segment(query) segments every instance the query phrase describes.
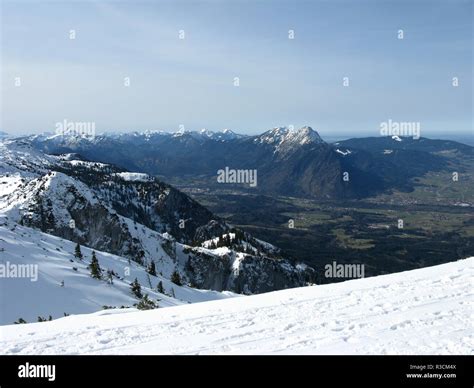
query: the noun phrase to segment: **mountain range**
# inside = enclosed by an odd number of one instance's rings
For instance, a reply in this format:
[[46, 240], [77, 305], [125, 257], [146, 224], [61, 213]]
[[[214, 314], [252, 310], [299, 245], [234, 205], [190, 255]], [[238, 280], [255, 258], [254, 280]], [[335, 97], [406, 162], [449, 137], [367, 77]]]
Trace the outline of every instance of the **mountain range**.
[[[340, 199], [363, 198], [396, 189], [407, 191], [413, 190], [412, 178], [431, 172], [446, 170], [464, 171], [463, 159], [473, 160], [473, 147], [452, 141], [392, 136], [351, 139], [330, 144], [325, 142], [312, 127], [306, 126], [299, 129], [277, 127], [255, 136], [238, 135], [231, 131], [215, 132], [203, 131], [199, 132], [183, 131], [174, 133], [155, 131], [101, 135], [93, 138], [38, 135], [25, 138], [35, 148], [51, 154], [77, 153], [89, 160], [113, 164], [131, 171], [147, 173], [169, 179], [183, 178], [190, 179], [197, 178], [204, 179], [210, 187], [217, 185], [217, 171], [225, 168], [258, 171], [258, 185], [254, 190], [261, 193], [324, 199]], [[248, 185], [229, 185], [247, 191]]]

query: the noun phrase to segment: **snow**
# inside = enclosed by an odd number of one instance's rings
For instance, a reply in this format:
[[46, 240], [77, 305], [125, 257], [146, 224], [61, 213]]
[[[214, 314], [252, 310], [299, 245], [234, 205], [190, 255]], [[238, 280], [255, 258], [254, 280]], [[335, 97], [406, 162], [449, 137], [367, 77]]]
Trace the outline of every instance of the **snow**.
[[93, 314], [71, 316], [50, 322], [4, 326], [0, 328], [0, 348], [6, 354], [270, 354], [473, 354], [474, 342], [472, 322], [473, 288], [473, 257], [455, 262], [411, 271], [320, 286], [298, 288], [251, 296], [139, 312], [127, 310], [104, 311]]
[[[4, 190], [0, 189], [0, 214], [7, 215], [19, 222], [21, 213], [35, 216], [28, 210], [30, 205], [35, 202], [42, 193], [46, 192], [51, 200], [52, 206], [58, 225], [67, 225], [72, 218], [67, 209], [67, 204], [75, 199], [74, 195], [70, 192], [71, 188], [76, 189], [83, 199], [92, 205], [100, 203], [94, 193], [83, 183], [59, 172], [52, 172], [39, 178], [32, 179], [22, 187], [17, 175], [14, 175], [9, 186], [8, 179]], [[0, 182], [5, 181], [6, 177], [0, 174]], [[12, 186], [15, 190], [11, 191]]]
[[66, 163], [68, 163], [73, 166], [77, 166], [93, 168], [102, 168], [107, 166], [108, 165], [103, 163], [97, 162], [93, 162], [78, 160], [65, 160]]
[[17, 173], [21, 173], [23, 177], [32, 177], [41, 174], [47, 173], [50, 167], [59, 160], [59, 158], [51, 155], [47, 155], [33, 149], [31, 145], [19, 139], [15, 140], [10, 140], [6, 140], [0, 141], [0, 175], [4, 175]]
[[120, 172], [122, 173], [117, 173], [113, 175], [115, 175], [126, 181], [134, 181], [145, 182], [150, 180], [151, 179], [149, 175], [144, 173]]
[[318, 133], [310, 127], [306, 126], [299, 129], [294, 129], [290, 130], [284, 140], [285, 142], [296, 143], [302, 145], [312, 143], [324, 143]]
[[351, 151], [346, 149], [346, 151], [341, 151], [340, 149], [336, 149], [336, 153], [337, 152], [343, 155], [344, 156], [348, 155], [352, 153]]
[[17, 174], [7, 175], [9, 176], [4, 175], [0, 175], [0, 202], [5, 197], [7, 197], [16, 191], [22, 183], [22, 178], [20, 174], [16, 173]]
[[266, 132], [259, 136], [255, 137], [254, 142], [257, 143], [272, 145], [274, 149], [274, 154], [279, 154], [281, 158], [287, 157], [295, 152], [302, 146], [308, 145], [323, 144], [325, 143], [317, 132], [307, 125], [298, 129], [294, 128], [280, 127], [276, 127]]
[[[110, 285], [105, 281], [101, 281], [91, 278], [88, 266], [92, 253], [92, 249], [82, 246], [83, 261], [74, 258], [74, 249], [76, 244], [70, 241], [49, 235], [36, 230], [16, 224], [6, 217], [0, 216], [0, 265], [12, 264], [37, 265], [38, 273], [38, 281], [33, 281], [29, 278], [0, 278], [0, 324], [11, 324], [20, 317], [29, 322], [36, 321], [38, 316], [60, 318], [64, 313], [75, 314], [96, 312], [106, 306], [131, 306], [139, 301], [130, 293], [130, 282], [137, 278], [142, 287], [142, 292], [154, 300], [159, 299], [158, 303], [160, 307], [164, 307], [231, 297], [237, 295], [230, 292], [221, 292], [195, 289], [185, 286], [177, 286], [163, 276], [148, 276], [143, 267], [122, 257], [96, 250], [96, 254], [104, 274], [107, 269], [113, 270], [120, 278], [114, 278], [114, 284]], [[165, 292], [169, 294], [172, 287], [176, 298], [156, 292], [158, 281], [162, 281]], [[149, 288], [149, 278], [154, 289]], [[64, 280], [64, 287], [59, 286]]]
[[254, 142], [258, 142], [262, 143], [273, 144], [279, 145], [283, 140], [286, 135], [288, 134], [289, 130], [288, 128], [284, 127], [276, 127], [264, 133], [255, 139]]
[[277, 127], [264, 133], [255, 139], [256, 142], [271, 144], [276, 146], [275, 151], [283, 151], [290, 147], [292, 149], [298, 146], [314, 143], [322, 143], [324, 142], [316, 131], [309, 127], [305, 126], [299, 129], [292, 129], [285, 127]]
[[229, 129], [223, 129], [222, 131], [214, 132], [206, 129], [202, 129], [198, 132], [201, 136], [215, 140], [222, 141], [232, 140], [235, 139], [245, 137], [244, 135], [237, 134], [231, 130]]

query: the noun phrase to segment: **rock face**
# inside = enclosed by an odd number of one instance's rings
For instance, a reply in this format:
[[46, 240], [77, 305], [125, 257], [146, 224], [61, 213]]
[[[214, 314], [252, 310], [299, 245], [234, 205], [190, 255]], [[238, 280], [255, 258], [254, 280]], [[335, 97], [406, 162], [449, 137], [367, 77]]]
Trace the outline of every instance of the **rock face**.
[[[278, 289], [292, 288], [294, 284], [304, 284], [313, 281], [314, 272], [308, 267], [300, 265], [298, 267], [291, 265], [285, 260], [278, 260], [267, 257], [261, 257], [229, 251], [221, 256], [220, 260], [216, 260], [211, 256], [202, 252], [194, 251], [187, 264], [186, 268], [188, 275], [192, 278], [193, 282], [201, 288], [207, 289], [224, 290], [233, 290], [234, 292], [247, 294], [268, 292]], [[214, 273], [218, 273], [218, 276], [213, 276]]]
[[183, 282], [188, 283], [195, 287], [221, 291], [226, 290], [249, 294], [305, 285], [313, 280], [314, 272], [311, 268], [291, 263], [283, 258], [278, 248], [254, 238], [246, 232], [231, 227], [186, 195], [157, 179], [141, 174], [128, 173], [113, 166], [65, 157], [48, 156], [33, 150], [26, 145], [13, 142], [2, 146], [0, 161], [0, 175], [9, 177], [11, 188], [0, 197], [0, 211], [17, 222], [98, 250], [126, 257], [144, 267], [154, 261], [157, 271], [170, 279], [173, 272], [178, 272]]

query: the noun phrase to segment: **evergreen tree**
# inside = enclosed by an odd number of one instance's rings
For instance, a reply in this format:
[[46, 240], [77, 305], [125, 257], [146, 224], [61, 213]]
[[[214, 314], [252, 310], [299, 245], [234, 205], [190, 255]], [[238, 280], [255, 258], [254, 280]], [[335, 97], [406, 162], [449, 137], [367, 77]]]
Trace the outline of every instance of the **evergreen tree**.
[[156, 276], [156, 269], [154, 261], [152, 260], [149, 266], [148, 267], [147, 272], [151, 275]]
[[135, 279], [131, 284], [131, 290], [134, 295], [138, 298], [141, 299], [143, 296], [141, 290], [141, 286], [136, 277]]
[[83, 255], [81, 251], [81, 248], [79, 243], [78, 242], [75, 248], [75, 252], [74, 255], [77, 259], [81, 260], [83, 259]]
[[157, 291], [160, 293], [164, 294], [165, 291], [164, 290], [162, 281], [160, 280], [157, 286]]
[[171, 277], [171, 281], [175, 284], [179, 286], [181, 286], [182, 285], [181, 278], [178, 272], [178, 271], [175, 270], [172, 274]]
[[89, 266], [91, 273], [91, 275], [93, 278], [100, 279], [102, 278], [102, 270], [96, 257], [95, 251], [92, 252], [92, 257], [91, 262]]
[[158, 307], [157, 303], [150, 299], [149, 300], [148, 294], [145, 294], [144, 296], [136, 305], [139, 310], [148, 310], [158, 308]]

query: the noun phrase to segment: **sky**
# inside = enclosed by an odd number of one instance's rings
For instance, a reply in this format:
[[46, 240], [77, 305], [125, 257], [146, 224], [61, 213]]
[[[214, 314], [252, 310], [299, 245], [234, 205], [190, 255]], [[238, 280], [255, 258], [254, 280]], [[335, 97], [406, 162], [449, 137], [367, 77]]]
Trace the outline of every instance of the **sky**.
[[[256, 134], [277, 126], [311, 126], [324, 136], [347, 134], [354, 136], [379, 135], [381, 121], [419, 122], [422, 136], [472, 133], [473, 87], [472, 52], [473, 40], [473, 4], [471, 0], [343, 1], [259, 0], [199, 1], [9, 1], [1, 0], [1, 106], [0, 129], [13, 135], [53, 131], [57, 122], [94, 122], [98, 131], [165, 130], [220, 130], [228, 128], [240, 133]], [[453, 86], [453, 76], [458, 78], [458, 86]], [[344, 77], [348, 78], [348, 86], [344, 86]], [[76, 39], [70, 39], [72, 29]]]

